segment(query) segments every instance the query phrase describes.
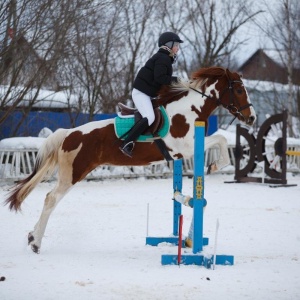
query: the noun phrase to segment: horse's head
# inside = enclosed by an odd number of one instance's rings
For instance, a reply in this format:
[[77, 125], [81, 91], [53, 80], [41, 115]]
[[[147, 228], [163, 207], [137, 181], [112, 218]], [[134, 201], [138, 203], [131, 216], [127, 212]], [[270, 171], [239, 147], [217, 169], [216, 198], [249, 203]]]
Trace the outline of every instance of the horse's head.
[[251, 103], [249, 96], [245, 87], [239, 74], [235, 72], [230, 72], [227, 68], [225, 71], [224, 81], [220, 80], [216, 87], [220, 92], [219, 104], [225, 108], [234, 116], [240, 120], [248, 125], [253, 125], [256, 119], [256, 114], [254, 109]]
[[[235, 72], [231, 72], [227, 69], [216, 67], [207, 68], [201, 69], [199, 71], [192, 74], [192, 81], [198, 80], [201, 78], [206, 80], [205, 87], [209, 89], [210, 85], [215, 84], [215, 88], [206, 96], [216, 101], [217, 106], [221, 105], [231, 113], [232, 115], [248, 125], [253, 125], [256, 119], [256, 114], [254, 109], [251, 103], [249, 96], [245, 87], [239, 74]], [[203, 85], [201, 90], [205, 89]]]

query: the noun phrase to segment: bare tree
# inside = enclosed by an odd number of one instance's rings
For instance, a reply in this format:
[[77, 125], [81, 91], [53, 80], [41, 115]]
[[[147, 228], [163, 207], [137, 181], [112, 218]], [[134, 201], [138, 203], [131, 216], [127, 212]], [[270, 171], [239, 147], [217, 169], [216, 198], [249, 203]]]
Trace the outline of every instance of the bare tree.
[[[37, 100], [38, 91], [42, 88], [49, 88], [57, 90], [67, 89], [70, 102], [69, 112], [88, 112], [90, 121], [96, 113], [115, 113], [117, 101], [126, 101], [131, 98], [132, 85], [136, 74], [139, 69], [157, 49], [157, 41], [160, 34], [165, 31], [176, 31], [185, 41], [179, 55], [178, 74], [189, 73], [196, 68], [220, 64], [227, 66], [232, 62], [231, 57], [243, 41], [236, 40], [237, 30], [260, 14], [259, 10], [250, 11], [252, 0], [239, 1], [227, 0], [222, 1], [210, 0], [180, 0], [176, 1], [166, 0], [139, 0], [135, 1], [125, 0], [25, 0], [8, 0], [0, 4], [0, 33], [5, 37], [0, 59], [0, 84], [6, 84], [9, 88], [5, 95], [0, 101], [0, 109], [6, 111], [0, 121], [5, 119], [10, 112], [15, 110], [27, 93], [35, 91], [30, 103], [24, 112], [24, 117]], [[11, 92], [15, 86], [23, 86], [22, 92], [13, 97]], [[23, 37], [23, 45], [19, 44]], [[29, 51], [19, 51], [25, 48]]]
[[135, 2], [128, 0], [126, 0], [124, 8], [123, 17], [121, 21], [124, 25], [122, 44], [123, 51], [120, 54], [124, 62], [125, 62], [123, 71], [124, 89], [123, 97], [119, 98], [125, 101], [131, 98], [132, 85], [136, 74], [140, 66], [145, 63], [148, 58], [153, 54], [154, 50], [157, 46], [157, 39], [155, 29], [155, 21], [154, 17], [156, 8], [157, 1], [153, 0], [142, 0]]
[[300, 23], [300, 3], [296, 0], [279, 0], [279, 6], [272, 7], [269, 2], [265, 2], [266, 8], [271, 18], [268, 23], [262, 21], [258, 24], [262, 31], [270, 38], [277, 53], [281, 63], [287, 71], [288, 95], [287, 104], [286, 104], [285, 94], [281, 100], [281, 105], [280, 109], [287, 108], [289, 112], [288, 129], [289, 127], [289, 135], [294, 137], [297, 133], [293, 131], [292, 121], [292, 117], [299, 118], [300, 114], [299, 89], [299, 85], [298, 87], [294, 85], [297, 75], [299, 78], [300, 70]]
[[[263, 11], [259, 9], [256, 9], [251, 0], [240, 1], [228, 0], [221, 1], [211, 0], [187, 0], [175, 1], [165, 0], [163, 2], [164, 8], [161, 13], [165, 27], [175, 31], [181, 35], [185, 42], [181, 47], [180, 56], [178, 60], [179, 68], [179, 73], [188, 75], [193, 71], [202, 67], [217, 65], [228, 67], [237, 66], [233, 56], [238, 55], [240, 47], [248, 40], [248, 36], [242, 37], [239, 34], [239, 30], [252, 21]], [[223, 123], [228, 113], [224, 111], [221, 107], [218, 111], [219, 123]]]
[[78, 112], [88, 112], [90, 121], [96, 113], [103, 112], [115, 112], [114, 91], [117, 87], [115, 81], [122, 66], [118, 64], [120, 61], [118, 54], [120, 47], [120, 42], [121, 34], [118, 25], [122, 5], [115, 5], [113, 1], [103, 1], [99, 4], [97, 4], [85, 10], [85, 17], [74, 25], [73, 35], [69, 40], [66, 46], [68, 53], [65, 58], [59, 65], [58, 74], [63, 86], [68, 87], [71, 93], [77, 94], [77, 104]]
[[203, 67], [215, 65], [223, 65], [224, 61], [231, 55], [238, 50], [239, 46], [246, 40], [235, 39], [238, 29], [256, 17], [261, 11], [259, 10], [251, 11], [251, 1], [238, 1], [228, 0], [224, 1], [206, 0], [182, 0], [180, 4], [174, 5], [170, 5], [170, 0], [165, 0], [165, 6], [171, 8], [165, 15], [165, 22], [171, 25], [171, 28], [179, 32], [184, 38], [187, 43], [182, 54], [184, 57], [183, 67], [190, 73], [196, 67]]
[[[78, 106], [81, 111], [88, 111], [91, 120], [95, 114], [100, 112], [109, 113], [115, 113], [117, 102], [121, 101], [126, 102], [131, 98], [131, 93], [133, 81], [139, 66], [144, 63], [149, 58], [157, 44], [156, 38], [152, 26], [155, 4], [155, 0], [141, 0], [136, 2], [115, 0], [96, 10], [94, 14], [89, 14], [89, 20], [76, 27], [76, 40], [72, 40], [71, 50], [72, 54], [69, 58], [65, 67], [68, 71], [69, 81], [75, 94], [77, 94], [80, 101]], [[101, 19], [101, 23], [96, 21]]]
[[30, 92], [30, 97], [28, 105], [23, 107], [23, 113], [25, 117], [37, 100], [39, 92], [42, 87], [53, 87], [55, 79], [55, 72], [58, 62], [64, 54], [65, 44], [68, 35], [76, 19], [80, 17], [80, 12], [93, 1], [86, 0], [29, 0], [21, 1], [12, 0], [6, 1], [6, 5], [1, 7], [3, 9], [0, 13], [6, 28], [4, 34], [5, 46], [1, 50], [0, 67], [0, 84], [6, 84], [7, 88], [1, 97], [0, 108], [6, 112], [1, 116], [0, 123], [7, 118], [10, 113], [16, 109], [16, 108]]

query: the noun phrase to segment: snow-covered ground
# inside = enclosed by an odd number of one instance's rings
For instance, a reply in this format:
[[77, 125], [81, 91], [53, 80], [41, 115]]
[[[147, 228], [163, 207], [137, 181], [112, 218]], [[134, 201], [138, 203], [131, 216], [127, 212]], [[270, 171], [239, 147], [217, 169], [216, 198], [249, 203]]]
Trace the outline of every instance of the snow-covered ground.
[[[75, 186], [57, 207], [50, 219], [39, 255], [33, 253], [27, 245], [27, 235], [38, 220], [46, 193], [54, 186], [54, 182], [40, 184], [23, 203], [22, 213], [10, 212], [7, 207], [0, 207], [1, 228], [0, 233], [0, 277], [4, 276], [6, 280], [0, 282], [0, 300], [33, 299], [47, 300], [84, 299], [118, 299], [122, 300], [140, 299], [191, 299], [286, 300], [300, 300], [300, 175], [292, 176], [289, 172], [288, 183], [296, 183], [296, 187], [271, 188], [261, 184], [227, 184], [223, 181], [233, 179], [233, 175], [216, 174], [205, 177], [205, 197], [208, 201], [204, 221], [204, 234], [211, 239], [209, 245], [204, 248], [204, 253], [213, 253], [216, 222], [219, 218], [220, 226], [218, 235], [217, 254], [225, 254], [234, 255], [235, 262], [233, 266], [216, 266], [215, 270], [197, 266], [161, 266], [161, 254], [177, 254], [177, 248], [164, 243], [156, 247], [145, 246], [147, 210], [148, 202], [150, 209], [149, 236], [169, 236], [172, 232], [172, 179], [154, 179], [116, 180], [93, 182], [84, 181]], [[191, 221], [192, 209], [183, 206], [184, 224], [183, 231], [186, 236]], [[192, 179], [183, 178], [183, 193], [192, 195]], [[9, 186], [1, 186], [0, 191], [1, 202], [5, 199]], [[189, 248], [182, 252], [191, 252]]]

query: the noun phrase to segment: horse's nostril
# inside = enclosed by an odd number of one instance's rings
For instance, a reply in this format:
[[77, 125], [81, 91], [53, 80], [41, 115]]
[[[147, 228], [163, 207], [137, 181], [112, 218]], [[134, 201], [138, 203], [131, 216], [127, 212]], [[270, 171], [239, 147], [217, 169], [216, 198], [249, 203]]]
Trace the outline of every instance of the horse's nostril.
[[248, 120], [248, 124], [252, 125], [255, 121], [256, 118], [254, 116], [250, 116]]

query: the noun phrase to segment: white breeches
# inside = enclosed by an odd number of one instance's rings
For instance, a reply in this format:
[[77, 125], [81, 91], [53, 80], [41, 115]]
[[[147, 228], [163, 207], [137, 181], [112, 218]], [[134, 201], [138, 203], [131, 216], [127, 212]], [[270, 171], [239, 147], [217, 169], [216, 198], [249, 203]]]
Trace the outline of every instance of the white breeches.
[[138, 110], [142, 116], [143, 118], [147, 118], [148, 120], [148, 124], [149, 126], [154, 122], [155, 118], [155, 117], [151, 100], [150, 96], [149, 96], [138, 90], [134, 88], [132, 91], [132, 98], [135, 106]]

